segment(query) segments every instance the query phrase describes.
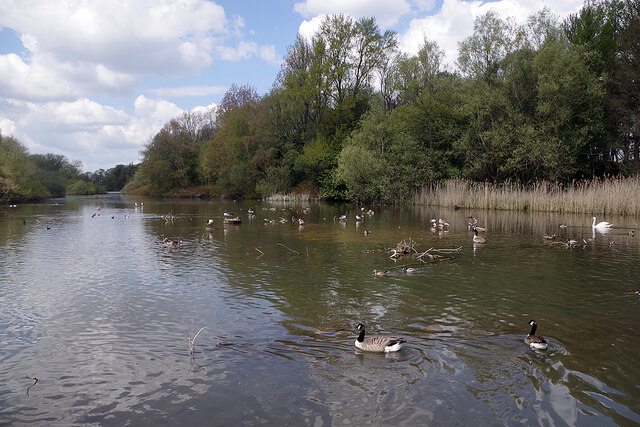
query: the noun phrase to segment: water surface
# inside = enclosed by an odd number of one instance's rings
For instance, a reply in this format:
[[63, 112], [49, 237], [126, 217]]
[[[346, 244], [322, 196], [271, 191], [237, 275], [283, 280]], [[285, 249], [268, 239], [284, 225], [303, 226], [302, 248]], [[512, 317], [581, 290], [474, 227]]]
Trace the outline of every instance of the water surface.
[[[637, 425], [640, 421], [639, 313], [640, 237], [626, 234], [639, 226], [636, 219], [602, 218], [616, 225], [611, 231], [592, 233], [590, 217], [506, 212], [458, 211], [420, 207], [373, 207], [375, 214], [358, 223], [354, 218], [361, 208], [353, 205], [144, 199], [114, 195], [67, 198], [0, 210], [0, 424], [95, 425], [148, 425], [185, 423], [213, 425], [470, 425]], [[363, 353], [354, 349], [355, 327], [361, 321], [369, 333], [403, 336], [408, 342], [400, 352], [388, 355]], [[423, 264], [410, 257], [393, 261], [387, 251], [402, 240], [412, 241], [416, 250], [462, 247], [452, 259]], [[551, 343], [547, 351], [533, 351], [522, 342], [532, 318]], [[486, 230], [487, 244], [473, 246], [466, 220], [472, 214]], [[430, 228], [429, 219], [443, 217], [451, 223], [446, 232]], [[240, 226], [222, 224], [224, 211], [233, 212], [244, 220]], [[187, 339], [203, 327], [191, 356]], [[182, 240], [176, 249], [163, 243], [163, 237]], [[419, 269], [413, 275], [401, 272], [405, 264]], [[391, 270], [386, 277], [374, 277], [372, 270]], [[556, 243], [543, 240], [542, 235], [556, 233]], [[561, 244], [569, 239], [578, 240], [574, 248]], [[306, 218], [303, 228], [291, 219]], [[349, 215], [346, 224], [337, 220], [341, 214]], [[215, 219], [212, 229], [204, 226], [209, 218]], [[246, 210], [256, 211], [251, 221]]]

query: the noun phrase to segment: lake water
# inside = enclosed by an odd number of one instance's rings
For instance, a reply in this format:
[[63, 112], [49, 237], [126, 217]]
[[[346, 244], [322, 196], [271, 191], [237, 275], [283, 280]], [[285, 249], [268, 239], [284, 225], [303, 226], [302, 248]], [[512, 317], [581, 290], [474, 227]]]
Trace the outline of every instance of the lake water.
[[[640, 300], [635, 292], [640, 286], [640, 237], [626, 234], [637, 227], [639, 219], [603, 218], [616, 226], [606, 233], [592, 233], [590, 216], [449, 210], [426, 207], [372, 207], [375, 214], [356, 224], [357, 205], [146, 199], [113, 194], [53, 200], [38, 204], [0, 207], [0, 425], [75, 425], [314, 425], [506, 425], [583, 426], [638, 425], [640, 421]], [[400, 352], [387, 354], [364, 353], [354, 348], [356, 324], [365, 323], [368, 334], [401, 336], [408, 341]], [[387, 251], [404, 239], [417, 250], [462, 248], [449, 259], [422, 264], [411, 257], [393, 261]], [[538, 332], [551, 342], [547, 351], [532, 351], [523, 341], [532, 318], [538, 321]], [[466, 216], [474, 215], [486, 230], [487, 244], [473, 246]], [[429, 219], [443, 217], [451, 223], [446, 233], [431, 229]], [[230, 210], [242, 218], [242, 225], [223, 225], [223, 213]], [[557, 241], [578, 240], [575, 248], [543, 240], [544, 234], [557, 233]], [[191, 356], [186, 333], [193, 335], [202, 328]], [[183, 240], [176, 249], [163, 243], [163, 236]], [[391, 271], [384, 278], [372, 275], [374, 269]], [[401, 271], [405, 264], [418, 269], [413, 275]], [[304, 228], [291, 221], [292, 217], [308, 220]], [[349, 215], [346, 224], [337, 220], [341, 214]], [[255, 219], [248, 219], [247, 209], [255, 210]], [[211, 217], [214, 228], [204, 226]]]

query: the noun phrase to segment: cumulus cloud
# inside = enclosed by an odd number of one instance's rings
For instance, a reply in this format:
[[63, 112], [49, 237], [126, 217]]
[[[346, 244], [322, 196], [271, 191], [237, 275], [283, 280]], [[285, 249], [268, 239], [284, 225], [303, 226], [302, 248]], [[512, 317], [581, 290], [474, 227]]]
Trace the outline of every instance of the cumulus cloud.
[[310, 18], [317, 15], [337, 14], [342, 13], [356, 18], [363, 17], [375, 17], [378, 24], [385, 28], [396, 24], [401, 17], [411, 11], [409, 3], [405, 0], [380, 1], [378, 0], [353, 0], [349, 1], [339, 0], [305, 0], [294, 4], [294, 10], [305, 18]]
[[146, 91], [161, 98], [192, 97], [193, 96], [206, 96], [223, 94], [226, 90], [226, 88], [221, 86], [182, 86], [184, 87], [162, 88], [150, 89], [152, 90]]
[[82, 160], [86, 170], [95, 170], [106, 165], [126, 164], [140, 159], [140, 151], [149, 140], [170, 120], [182, 114], [183, 110], [174, 104], [165, 100], [155, 100], [140, 94], [134, 101], [133, 114], [127, 114], [124, 110], [100, 104], [84, 97], [71, 102], [55, 101], [44, 103], [10, 100], [0, 104], [0, 127], [3, 135], [12, 135], [25, 144], [32, 153], [52, 152], [64, 155], [71, 160]]
[[244, 21], [240, 16], [227, 19], [223, 8], [211, 0], [136, 0], [114, 0], [89, 2], [81, 0], [54, 2], [47, 0], [5, 0], [0, 3], [0, 28], [10, 28], [18, 34], [26, 53], [0, 55], [0, 96], [33, 101], [68, 101], [83, 96], [120, 95], [133, 93], [142, 76], [153, 75], [171, 78], [195, 74], [212, 65], [216, 59], [231, 61], [243, 60], [256, 56], [272, 64], [278, 64], [274, 46], [259, 44], [242, 40]]
[[399, 35], [399, 47], [402, 51], [412, 54], [416, 53], [425, 40], [436, 41], [445, 52], [446, 57], [445, 61], [451, 66], [457, 58], [459, 42], [472, 35], [474, 19], [490, 11], [495, 12], [504, 19], [512, 17], [517, 24], [524, 24], [528, 17], [545, 7], [549, 8], [557, 17], [564, 17], [579, 10], [583, 4], [582, 0], [543, 1], [535, 2], [528, 0], [503, 0], [491, 2], [482, 1], [444, 0], [441, 8], [436, 14], [411, 20], [408, 29]]

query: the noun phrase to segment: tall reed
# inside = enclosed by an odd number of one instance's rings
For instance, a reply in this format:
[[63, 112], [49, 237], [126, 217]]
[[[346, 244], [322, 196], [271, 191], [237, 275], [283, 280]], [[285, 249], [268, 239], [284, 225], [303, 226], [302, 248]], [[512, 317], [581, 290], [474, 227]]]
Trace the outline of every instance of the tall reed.
[[449, 207], [460, 207], [481, 209], [529, 210], [533, 211], [562, 212], [580, 214], [615, 214], [623, 216], [640, 216], [640, 176], [629, 178], [612, 178], [575, 182], [565, 185], [558, 183], [544, 181], [529, 185], [510, 183], [496, 184], [458, 179], [437, 182], [425, 187], [416, 194], [415, 201], [418, 204]]

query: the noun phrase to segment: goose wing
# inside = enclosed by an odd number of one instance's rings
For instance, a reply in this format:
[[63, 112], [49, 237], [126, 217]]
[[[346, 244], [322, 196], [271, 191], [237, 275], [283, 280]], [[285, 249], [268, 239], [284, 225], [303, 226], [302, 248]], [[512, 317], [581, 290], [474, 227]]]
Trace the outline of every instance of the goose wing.
[[386, 347], [407, 342], [401, 338], [391, 337], [377, 336], [373, 336], [368, 338], [361, 344], [361, 349], [369, 351], [377, 351], [384, 352]]

